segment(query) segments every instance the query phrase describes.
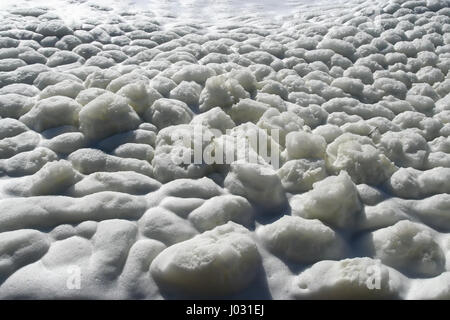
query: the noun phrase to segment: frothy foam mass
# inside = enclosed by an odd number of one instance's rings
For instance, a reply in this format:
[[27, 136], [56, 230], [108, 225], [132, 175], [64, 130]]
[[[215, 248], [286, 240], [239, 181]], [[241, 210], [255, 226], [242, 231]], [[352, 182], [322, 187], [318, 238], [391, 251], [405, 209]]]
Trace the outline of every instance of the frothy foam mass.
[[0, 298], [176, 299], [183, 298], [322, 299], [341, 298], [450, 299], [450, 77], [450, 0], [250, 1], [58, 1], [17, 1], [0, 2]]

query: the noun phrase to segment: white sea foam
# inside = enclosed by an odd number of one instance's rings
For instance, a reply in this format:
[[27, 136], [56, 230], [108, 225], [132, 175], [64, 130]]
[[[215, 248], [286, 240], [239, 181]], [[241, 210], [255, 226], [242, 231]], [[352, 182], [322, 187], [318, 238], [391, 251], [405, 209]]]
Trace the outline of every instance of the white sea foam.
[[341, 298], [448, 299], [450, 284], [450, 184], [450, 0], [339, 0], [245, 1], [229, 0], [113, 1], [89, 0], [2, 0], [0, 10], [0, 298], [147, 298], [271, 298], [278, 299]]

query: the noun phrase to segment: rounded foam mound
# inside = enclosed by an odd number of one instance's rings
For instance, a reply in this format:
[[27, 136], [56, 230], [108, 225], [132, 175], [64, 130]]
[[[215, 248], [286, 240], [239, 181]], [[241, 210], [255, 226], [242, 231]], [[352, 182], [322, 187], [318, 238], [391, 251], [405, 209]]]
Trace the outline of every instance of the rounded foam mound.
[[256, 245], [249, 235], [248, 230], [236, 224], [230, 222], [225, 225], [217, 227], [187, 241], [169, 247], [156, 257], [151, 264], [150, 271], [156, 281], [169, 290], [174, 288], [183, 292], [199, 295], [208, 295], [219, 296], [229, 294], [243, 289], [254, 279], [260, 264], [260, 257]]

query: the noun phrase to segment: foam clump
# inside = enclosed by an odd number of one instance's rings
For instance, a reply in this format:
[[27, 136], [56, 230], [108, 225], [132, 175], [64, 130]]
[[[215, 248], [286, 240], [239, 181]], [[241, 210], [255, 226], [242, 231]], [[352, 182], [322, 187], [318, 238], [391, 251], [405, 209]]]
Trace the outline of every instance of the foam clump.
[[232, 106], [230, 111], [230, 115], [234, 122], [238, 124], [247, 122], [251, 122], [256, 123], [269, 108], [269, 106], [263, 103], [246, 98], [247, 99], [242, 99], [237, 103]]
[[219, 130], [223, 133], [225, 133], [227, 129], [233, 129], [236, 125], [232, 118], [228, 115], [219, 107], [214, 108], [209, 110], [196, 116], [197, 117], [193, 118], [190, 124], [193, 125], [202, 125], [210, 129], [214, 129]]
[[160, 207], [156, 207], [150, 209], [143, 215], [138, 224], [142, 231], [143, 235], [149, 238], [157, 240], [169, 246], [184, 241], [188, 240], [198, 234], [197, 230], [187, 221], [168, 210]]
[[117, 172], [96, 172], [89, 175], [82, 180], [72, 185], [67, 193], [73, 196], [79, 197], [104, 191], [108, 191], [125, 192], [131, 194], [145, 194], [157, 190], [161, 185], [159, 182], [143, 174], [131, 171], [121, 171]]
[[126, 143], [119, 146], [113, 150], [112, 154], [119, 157], [126, 158], [133, 158], [141, 160], [146, 160], [149, 162], [151, 162], [154, 156], [154, 148], [150, 145], [142, 143], [137, 143], [129, 142], [131, 143]]
[[167, 127], [159, 131], [156, 140], [156, 144], [154, 156], [152, 163], [155, 177], [160, 181], [164, 183], [175, 179], [186, 178], [199, 178], [205, 176], [211, 167], [203, 161], [202, 157], [199, 159], [195, 157], [195, 153], [201, 156], [206, 147], [211, 141], [214, 135], [209, 129], [202, 125], [197, 125], [179, 124], [179, 125]]
[[318, 44], [317, 48], [320, 49], [330, 49], [339, 54], [350, 59], [353, 59], [353, 55], [354, 55], [356, 50], [352, 44], [343, 40], [337, 39], [329, 39], [325, 38]]
[[387, 184], [388, 187], [394, 195], [404, 198], [414, 199], [418, 199], [437, 194], [444, 193], [449, 193], [450, 184], [449, 183], [450, 168], [437, 167], [426, 171], [422, 171], [412, 168], [402, 168], [392, 175]]
[[10, 192], [24, 196], [56, 195], [62, 192], [80, 180], [80, 175], [76, 172], [68, 161], [64, 160], [48, 162], [38, 171], [31, 176], [27, 177], [18, 183], [12, 183], [6, 187]]
[[122, 270], [129, 251], [131, 247], [136, 241], [137, 233], [138, 229], [135, 223], [130, 221], [119, 219], [112, 219], [110, 220], [102, 221], [98, 224], [96, 232], [92, 239], [93, 248], [92, 255], [89, 262], [91, 271], [96, 278], [101, 279], [113, 279], [119, 276]]
[[349, 133], [345, 133], [337, 138], [328, 146], [326, 151], [327, 155], [327, 167], [332, 171], [337, 173], [344, 169], [351, 177], [356, 184], [365, 183], [373, 185], [377, 185], [385, 181], [395, 172], [396, 168], [394, 164], [377, 148], [370, 138]]
[[75, 101], [79, 103], [80, 105], [84, 106], [93, 100], [97, 97], [107, 92], [105, 89], [97, 88], [90, 88], [80, 91], [75, 99]]
[[0, 231], [2, 232], [22, 229], [37, 228], [46, 228], [55, 227], [61, 224], [68, 223], [79, 223], [89, 220], [99, 221], [118, 218], [125, 219], [138, 219], [145, 211], [147, 205], [145, 199], [123, 193], [113, 192], [100, 192], [80, 198], [75, 198], [64, 196], [41, 196], [25, 198], [14, 198], [4, 199], [0, 201], [0, 207], [3, 213], [0, 219]]
[[33, 101], [28, 97], [21, 95], [13, 93], [7, 94], [0, 94], [0, 116], [5, 118], [9, 117], [11, 118], [18, 119], [24, 114], [28, 112], [33, 106]]
[[230, 221], [240, 224], [249, 228], [253, 226], [254, 222], [254, 211], [251, 205], [244, 197], [233, 195], [221, 195], [223, 196], [212, 197], [191, 212], [188, 217], [189, 221], [200, 231], [206, 231], [214, 228], [217, 226], [225, 224]]
[[[281, 207], [285, 205], [286, 200], [281, 181], [276, 172], [272, 167], [252, 163], [248, 163], [240, 161], [237, 161], [231, 164], [231, 169], [224, 181], [224, 185], [231, 193], [245, 197], [250, 201], [267, 210]], [[268, 184], [272, 187], [269, 189], [265, 188]]]
[[70, 154], [75, 151], [82, 148], [86, 147], [87, 143], [87, 140], [84, 135], [80, 132], [67, 132], [58, 135], [48, 140], [42, 141], [40, 145], [49, 149], [59, 154]]
[[75, 99], [81, 91], [85, 89], [81, 83], [70, 80], [65, 80], [56, 84], [48, 86], [40, 92], [39, 97], [40, 100], [55, 96], [64, 96], [73, 99]]
[[295, 113], [289, 111], [281, 112], [277, 109], [271, 108], [265, 111], [257, 123], [258, 126], [263, 129], [268, 130], [270, 135], [270, 130], [278, 130], [279, 141], [280, 145], [284, 146], [286, 141], [287, 135], [291, 132], [299, 131], [303, 129], [304, 124], [304, 120]]
[[27, 229], [5, 232], [0, 233], [0, 252], [2, 257], [0, 271], [0, 281], [5, 279], [17, 270], [26, 265], [40, 259], [48, 250], [50, 246], [50, 241], [46, 235], [36, 230]]
[[358, 195], [356, 187], [349, 176], [344, 170], [337, 176], [331, 176], [313, 184], [313, 189], [303, 194], [294, 196], [289, 200], [293, 215], [309, 219], [318, 219], [325, 223], [341, 228], [350, 228], [355, 224], [357, 216], [361, 208], [361, 204]]
[[201, 85], [202, 85], [211, 77], [216, 75], [215, 71], [210, 68], [206, 66], [198, 65], [189, 65], [184, 67], [178, 71], [172, 76], [172, 80], [179, 84], [184, 81], [193, 81]]
[[138, 115], [143, 115], [152, 104], [157, 100], [163, 98], [155, 89], [151, 88], [147, 85], [145, 81], [138, 81], [140, 82], [130, 83], [125, 85], [118, 90], [117, 94], [126, 98], [130, 106], [135, 110]]
[[389, 159], [396, 165], [400, 167], [412, 167], [420, 170], [424, 168], [429, 152], [429, 147], [426, 140], [419, 134], [409, 129], [398, 132], [387, 132], [383, 134], [380, 140], [380, 148]]
[[201, 112], [207, 111], [212, 108], [217, 106], [223, 108], [228, 108], [241, 99], [249, 98], [249, 93], [241, 86], [237, 80], [233, 78], [229, 78], [225, 75], [220, 75], [211, 77], [206, 81], [205, 86], [201, 93], [199, 103], [199, 108]]
[[81, 109], [81, 106], [73, 100], [67, 97], [57, 96], [41, 100], [34, 105], [31, 110], [20, 118], [20, 120], [29, 127], [39, 132], [51, 128], [58, 127], [64, 125], [71, 125], [78, 126], [79, 117], [79, 113]]
[[224, 193], [223, 189], [211, 179], [207, 177], [204, 177], [199, 179], [178, 179], [178, 181], [172, 181], [167, 183], [162, 186], [160, 190], [164, 196], [170, 197], [189, 198], [193, 198], [206, 199], [221, 195]]
[[49, 162], [52, 161], [57, 160], [57, 155], [51, 150], [47, 148], [43, 147], [39, 147], [32, 150], [19, 153], [5, 160], [0, 160], [0, 169], [4, 172], [10, 176], [20, 176], [33, 174], [39, 170]]
[[163, 98], [155, 101], [144, 115], [145, 120], [153, 124], [160, 129], [171, 126], [182, 124], [188, 124], [192, 120], [193, 116], [193, 112], [189, 108], [187, 104], [181, 101], [170, 99]]
[[19, 134], [29, 130], [23, 123], [19, 121], [12, 118], [3, 118], [5, 119], [0, 119], [0, 139], [17, 136]]
[[289, 133], [286, 137], [286, 141], [287, 159], [291, 160], [294, 159], [303, 159], [307, 158], [318, 159], [323, 159], [325, 154], [326, 145], [326, 141], [323, 137], [319, 135], [315, 135], [307, 132], [299, 131]]
[[169, 97], [183, 102], [192, 107], [197, 107], [199, 103], [199, 100], [202, 89], [202, 86], [197, 83], [192, 81], [190, 82], [182, 81], [178, 86], [170, 91]]
[[270, 224], [258, 228], [257, 233], [258, 236], [269, 250], [282, 257], [289, 260], [301, 263], [310, 263], [322, 260], [337, 260], [343, 256], [345, 249], [344, 241], [331, 229], [318, 220], [310, 220], [295, 216], [283, 216], [282, 218]]
[[110, 93], [106, 93], [99, 96], [84, 106], [79, 113], [80, 130], [88, 139], [97, 140], [107, 137], [113, 134], [135, 129], [141, 122], [140, 118], [132, 108], [128, 104], [126, 99], [120, 96]]
[[296, 160], [291, 160], [286, 162], [277, 172], [277, 173], [280, 178], [284, 189], [288, 192], [295, 193], [299, 193], [307, 191], [313, 188], [314, 183], [324, 179], [328, 174], [325, 165], [325, 161], [321, 160], [300, 159]]
[[119, 171], [134, 171], [149, 176], [153, 176], [153, 168], [147, 161], [130, 158], [122, 158], [109, 155], [97, 149], [83, 148], [84, 149], [79, 149], [68, 156], [68, 160], [70, 161], [74, 168], [84, 174], [89, 174], [102, 171], [110, 172]]
[[373, 247], [373, 254], [385, 264], [391, 266], [408, 274], [423, 277], [430, 277], [438, 275], [444, 271], [445, 267], [445, 254], [436, 241], [433, 233], [425, 228], [410, 221], [399, 221], [395, 225], [374, 231], [366, 241], [368, 248]]
[[367, 258], [359, 258], [347, 259], [339, 261], [320, 261], [304, 271], [295, 279], [292, 291], [292, 296], [299, 299], [303, 297], [309, 297], [319, 299], [340, 299], [345, 297], [347, 299], [394, 299], [400, 297], [403, 288], [402, 275], [391, 268], [388, 268], [377, 260]]
[[255, 277], [260, 264], [260, 258], [258, 250], [247, 229], [234, 223], [230, 222], [225, 225], [217, 227], [187, 241], [171, 246], [159, 254], [151, 264], [150, 273], [160, 286], [168, 290], [175, 290], [184, 294], [201, 296], [206, 295], [221, 296], [231, 294], [241, 290], [248, 286]]
[[446, 213], [450, 205], [450, 199], [449, 194], [443, 193], [441, 194], [434, 195], [424, 199], [413, 201], [411, 204], [411, 208], [416, 216], [422, 221], [428, 225], [438, 230], [449, 230], [450, 226], [450, 221]]
[[37, 147], [41, 139], [41, 137], [36, 132], [30, 131], [25, 132], [21, 133], [12, 137], [4, 138], [0, 142], [0, 159], [4, 159], [9, 158], [22, 152], [28, 151], [32, 150]]
[[153, 284], [153, 280], [148, 275], [148, 271], [151, 263], [158, 254], [166, 248], [164, 244], [158, 241], [150, 239], [143, 239], [135, 242], [131, 247], [128, 253], [128, 256], [119, 279], [120, 284], [124, 286], [129, 294], [137, 299], [149, 294], [151, 295], [156, 293], [157, 289]]

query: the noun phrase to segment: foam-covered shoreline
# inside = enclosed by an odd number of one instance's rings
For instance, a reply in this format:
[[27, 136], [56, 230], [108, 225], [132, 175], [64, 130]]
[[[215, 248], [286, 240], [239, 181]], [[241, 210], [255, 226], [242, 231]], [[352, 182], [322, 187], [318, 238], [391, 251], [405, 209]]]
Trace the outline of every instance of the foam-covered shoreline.
[[[277, 11], [271, 1], [243, 6], [221, 0], [209, 6], [201, 1], [165, 2], [139, 1], [133, 5], [87, 1], [58, 1], [32, 2], [2, 2], [0, 9], [0, 206], [0, 299], [29, 298], [150, 299], [199, 298], [322, 299], [337, 298], [450, 299], [450, 9], [450, 0], [310, 2], [292, 0]], [[207, 163], [176, 163], [171, 154], [194, 153], [194, 145], [181, 143], [176, 137], [195, 137], [197, 128], [203, 134], [200, 149], [242, 148], [255, 156], [255, 163], [240, 158], [238, 149], [229, 150], [240, 161]], [[279, 160], [280, 169], [266, 161], [250, 137], [255, 134], [269, 146], [269, 155]]]

